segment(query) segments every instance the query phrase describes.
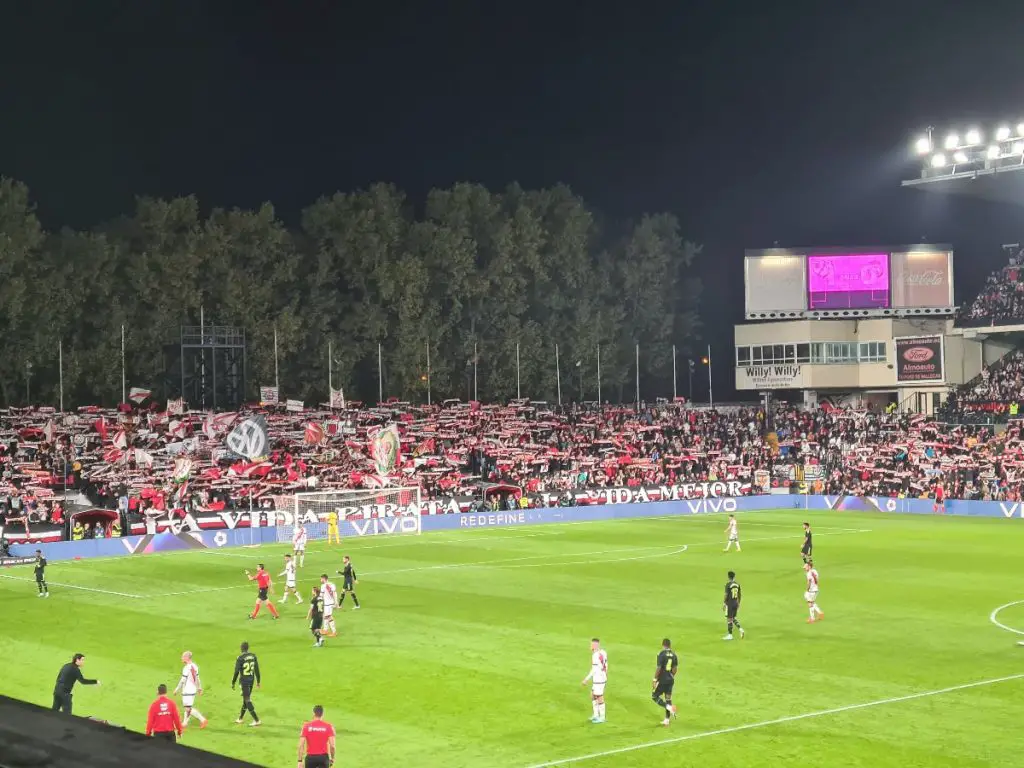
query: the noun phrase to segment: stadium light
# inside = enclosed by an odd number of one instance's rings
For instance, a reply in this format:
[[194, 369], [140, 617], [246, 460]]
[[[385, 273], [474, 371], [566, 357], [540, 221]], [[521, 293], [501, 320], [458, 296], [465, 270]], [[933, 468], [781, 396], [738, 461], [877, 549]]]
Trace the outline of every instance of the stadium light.
[[953, 155], [954, 163], [959, 164], [964, 164], [968, 162], [968, 157], [966, 153], [962, 151], [958, 151]]
[[975, 128], [971, 128], [966, 134], [966, 143], [969, 145], [975, 145], [980, 144], [982, 139], [981, 132]]
[[949, 150], [953, 150], [957, 147], [959, 143], [959, 139], [958, 135], [954, 133], [955, 134], [949, 134], [946, 138], [944, 144], [945, 149]]
[[996, 141], [1005, 141], [1009, 139], [1011, 134], [1011, 128], [1007, 125], [1002, 125], [997, 129], [996, 134]]
[[1024, 122], [1022, 122], [1017, 124], [1017, 134], [1020, 136], [1024, 136]]
[[987, 157], [990, 159], [998, 159], [1000, 155], [1000, 150], [999, 146], [995, 145], [990, 145], [987, 151]]
[[923, 136], [918, 138], [915, 144], [915, 149], [918, 155], [928, 155], [932, 150], [932, 143], [929, 137]]
[[935, 168], [943, 168], [946, 164], [946, 158], [944, 154], [940, 153], [937, 153], [931, 157], [931, 165]]

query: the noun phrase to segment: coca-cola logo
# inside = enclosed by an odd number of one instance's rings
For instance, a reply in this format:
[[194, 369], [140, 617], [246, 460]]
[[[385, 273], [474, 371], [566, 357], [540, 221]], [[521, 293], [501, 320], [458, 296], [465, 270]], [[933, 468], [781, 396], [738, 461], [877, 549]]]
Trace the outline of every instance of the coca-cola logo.
[[911, 273], [904, 276], [904, 283], [909, 286], [940, 286], [944, 284], [944, 276], [942, 272], [934, 270], [916, 273]]
[[931, 348], [922, 346], [911, 347], [904, 351], [903, 356], [908, 362], [921, 363], [929, 361], [934, 357], [935, 353]]

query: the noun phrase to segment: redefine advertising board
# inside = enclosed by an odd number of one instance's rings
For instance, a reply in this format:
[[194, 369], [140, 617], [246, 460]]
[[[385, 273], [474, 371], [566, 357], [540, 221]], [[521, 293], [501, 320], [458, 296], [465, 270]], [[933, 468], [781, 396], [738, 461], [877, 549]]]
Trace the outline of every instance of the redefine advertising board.
[[890, 307], [889, 253], [867, 253], [863, 254], [808, 254], [807, 259], [808, 291], [808, 309], [813, 310], [874, 309], [884, 309]]

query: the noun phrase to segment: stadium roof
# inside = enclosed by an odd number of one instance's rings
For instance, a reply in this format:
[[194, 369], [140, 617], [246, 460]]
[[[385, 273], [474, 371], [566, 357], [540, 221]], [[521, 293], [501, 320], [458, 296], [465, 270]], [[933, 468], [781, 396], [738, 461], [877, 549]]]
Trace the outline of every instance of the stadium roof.
[[928, 192], [966, 196], [1001, 203], [1024, 206], [1024, 166], [1015, 165], [998, 168], [979, 168], [955, 173], [933, 174], [925, 171], [920, 178], [904, 180], [900, 186]]

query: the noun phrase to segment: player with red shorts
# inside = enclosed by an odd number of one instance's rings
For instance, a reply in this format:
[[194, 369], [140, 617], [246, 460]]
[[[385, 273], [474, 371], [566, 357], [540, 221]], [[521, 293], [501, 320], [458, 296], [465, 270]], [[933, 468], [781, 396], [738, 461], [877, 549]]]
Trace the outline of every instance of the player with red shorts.
[[245, 571], [247, 578], [251, 581], [256, 581], [258, 586], [258, 596], [253, 613], [249, 615], [248, 619], [255, 619], [258, 615], [262, 606], [266, 605], [274, 619], [278, 619], [279, 615], [273, 604], [269, 599], [269, 591], [272, 585], [271, 575], [266, 571], [263, 563], [259, 563], [257, 571], [255, 575], [250, 574], [249, 571]]
[[934, 498], [933, 513], [943, 514], [945, 513], [944, 500], [944, 488], [941, 482], [935, 486], [934, 493]]

